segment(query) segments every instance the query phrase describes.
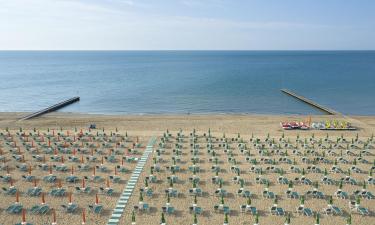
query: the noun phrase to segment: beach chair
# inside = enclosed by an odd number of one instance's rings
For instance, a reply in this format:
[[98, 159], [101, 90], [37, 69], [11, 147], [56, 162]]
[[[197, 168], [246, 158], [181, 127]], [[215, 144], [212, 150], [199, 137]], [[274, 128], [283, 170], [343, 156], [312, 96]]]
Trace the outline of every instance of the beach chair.
[[367, 180], [367, 184], [374, 185], [375, 185], [375, 179], [373, 177], [369, 177]]
[[66, 180], [65, 178], [66, 182], [71, 183], [76, 183], [79, 179], [77, 176], [71, 175], [67, 177], [66, 176]]
[[113, 183], [120, 183], [121, 181], [121, 177], [119, 176], [114, 176], [110, 175], [109, 178]]
[[176, 165], [171, 165], [173, 166], [167, 166], [166, 169], [171, 171], [172, 172], [179, 172], [181, 170], [180, 166]]
[[53, 175], [50, 175], [43, 177], [43, 181], [47, 183], [55, 183], [57, 180], [57, 176]]
[[219, 197], [223, 197], [227, 196], [227, 191], [221, 188], [219, 188], [215, 190], [215, 196]]
[[60, 162], [61, 160], [61, 156], [57, 156], [59, 155], [55, 156], [51, 156], [50, 159], [55, 162]]
[[219, 205], [214, 205], [214, 208], [215, 212], [220, 212], [225, 214], [229, 214], [230, 212], [230, 208], [228, 206], [221, 204]]
[[193, 214], [198, 214], [198, 215], [202, 213], [203, 211], [201, 207], [195, 206], [190, 206], [189, 208], [189, 212]]
[[331, 205], [333, 206], [331, 206], [332, 212], [334, 215], [342, 216], [343, 215], [343, 211], [339, 208], [336, 206]]
[[68, 161], [72, 162], [77, 163], [80, 161], [78, 157], [74, 156], [68, 156]]
[[23, 206], [19, 203], [13, 203], [13, 204], [9, 206], [6, 210], [7, 213], [14, 214], [18, 214], [22, 212]]
[[12, 158], [16, 160], [18, 162], [22, 162], [23, 160], [23, 159], [22, 155], [12, 155]]
[[223, 182], [223, 179], [220, 177], [216, 177], [216, 176], [211, 179], [211, 180], [213, 184], [219, 184]]
[[97, 175], [93, 175], [89, 177], [88, 176], [84, 176], [84, 179], [97, 183], [100, 183], [104, 180], [101, 176]]
[[235, 184], [239, 184], [244, 183], [244, 179], [239, 176], [236, 176], [232, 178], [233, 183]]
[[140, 188], [140, 192], [147, 194], [146, 195], [146, 196], [151, 197], [153, 196], [153, 190], [150, 188]]
[[375, 197], [371, 192], [367, 191], [363, 191], [362, 194], [362, 198], [369, 199], [375, 199]]
[[309, 179], [305, 177], [302, 177], [300, 180], [301, 183], [307, 185], [312, 185], [312, 181]]
[[34, 197], [40, 196], [42, 192], [42, 188], [38, 187], [32, 187], [34, 188], [29, 188], [26, 193], [27, 196]]
[[172, 188], [169, 188], [165, 190], [166, 195], [169, 195], [171, 197], [178, 197], [178, 191], [177, 190]]
[[151, 176], [147, 176], [146, 179], [151, 183], [157, 183], [157, 177], [153, 175], [149, 175]]
[[198, 184], [200, 182], [200, 178], [197, 176], [192, 176], [194, 177], [189, 177], [189, 181], [192, 183], [194, 183]]
[[96, 204], [92, 205], [88, 205], [89, 209], [89, 211], [90, 211], [96, 214], [100, 214], [103, 210], [103, 206], [99, 204]]
[[103, 157], [108, 161], [106, 162], [115, 163], [117, 162], [116, 156], [115, 155], [111, 155], [107, 157]]
[[95, 167], [99, 170], [99, 171], [103, 173], [107, 173], [108, 172], [108, 168], [106, 166], [102, 165], [98, 166]]
[[170, 175], [172, 176], [168, 176], [167, 179], [168, 183], [172, 182], [173, 183], [177, 183], [178, 181], [178, 177], [175, 175]]
[[144, 212], [148, 212], [150, 209], [150, 207], [148, 203], [147, 203], [141, 202], [143, 203], [139, 203], [139, 204], [134, 206], [134, 209], [140, 211]]
[[367, 216], [371, 214], [370, 213], [368, 209], [364, 207], [359, 206], [359, 207], [356, 208], [356, 209], [359, 214]]
[[66, 165], [53, 165], [53, 167], [56, 171], [61, 172], [66, 172], [68, 169]]
[[337, 182], [332, 179], [327, 177], [323, 177], [321, 180], [322, 183], [326, 185], [332, 185], [337, 184], [335, 183]]
[[29, 182], [33, 182], [35, 180], [35, 176], [31, 175], [22, 175], [21, 177], [25, 180], [23, 181]]
[[38, 165], [39, 169], [43, 171], [48, 171], [49, 170], [49, 166], [46, 164], [42, 164]]
[[17, 193], [17, 188], [13, 187], [8, 188], [2, 187], [2, 191], [3, 189], [4, 194], [13, 196], [14, 195]]
[[242, 188], [241, 188], [237, 191], [237, 195], [241, 197], [248, 198], [252, 196], [250, 195], [252, 195], [250, 191], [246, 190], [245, 190]]
[[220, 167], [217, 165], [213, 165], [211, 168], [211, 172], [220, 172]]
[[82, 171], [80, 172], [84, 171], [88, 171], [90, 168], [91, 167], [87, 164], [82, 164], [77, 166], [79, 171]]
[[163, 206], [162, 209], [163, 212], [169, 214], [173, 214], [175, 211], [174, 207], [170, 206]]
[[34, 214], [38, 214], [43, 215], [48, 214], [49, 210], [50, 212], [50, 208], [49, 206], [45, 204], [40, 204], [42, 205], [34, 205], [29, 211]]
[[324, 198], [324, 196], [323, 192], [315, 190], [311, 191], [307, 191], [306, 194], [308, 196], [312, 196], [313, 198], [322, 199]]
[[108, 196], [112, 196], [113, 192], [114, 194], [114, 189], [110, 188], [106, 188], [100, 187], [99, 189], [101, 193], [107, 195]]
[[335, 192], [334, 195], [336, 197], [342, 199], [348, 199], [349, 197], [348, 193], [341, 190], [339, 190]]
[[257, 184], [265, 184], [269, 183], [269, 180], [265, 178], [257, 177], [256, 176], [255, 181]]
[[189, 194], [193, 196], [201, 196], [202, 194], [202, 190], [199, 188], [193, 188], [189, 189]]
[[240, 211], [243, 213], [252, 213], [250, 214], [255, 215], [259, 212], [257, 212], [257, 208], [253, 206], [249, 205], [240, 205]]
[[274, 199], [275, 198], [275, 194], [272, 192], [265, 190], [262, 192], [262, 196], [265, 198], [270, 199]]
[[284, 212], [283, 208], [275, 206], [272, 206], [270, 209], [270, 213], [273, 215], [281, 216], [285, 215], [285, 210]]
[[288, 190], [285, 192], [287, 196], [287, 198], [295, 199], [299, 199], [300, 197], [300, 195], [298, 194], [299, 193], [294, 191]]
[[20, 169], [18, 170], [22, 172], [27, 172], [28, 171], [28, 167], [27, 164], [22, 164], [20, 165], [16, 165], [16, 168]]
[[75, 213], [78, 208], [78, 205], [74, 203], [72, 203], [65, 205], [61, 205], [61, 206], [65, 212], [70, 213]]
[[188, 168], [190, 172], [195, 173], [199, 173], [200, 171], [200, 167], [195, 165], [191, 166], [188, 167], [190, 168]]
[[6, 175], [4, 176], [0, 175], [0, 177], [1, 181], [5, 183], [9, 183], [12, 178], [10, 175]]
[[128, 173], [129, 171], [126, 167], [118, 165], [117, 168], [117, 170], [121, 173]]
[[289, 180], [285, 177], [278, 177], [278, 183], [281, 184], [286, 185], [284, 184], [289, 184]]
[[309, 208], [303, 208], [303, 215], [306, 216], [310, 216], [310, 218], [313, 214], [312, 210]]
[[55, 188], [53, 189], [48, 193], [52, 196], [55, 197], [62, 197], [66, 195], [66, 190], [62, 188]]
[[83, 194], [90, 194], [92, 190], [91, 187], [85, 186], [87, 187], [75, 187], [76, 193]]

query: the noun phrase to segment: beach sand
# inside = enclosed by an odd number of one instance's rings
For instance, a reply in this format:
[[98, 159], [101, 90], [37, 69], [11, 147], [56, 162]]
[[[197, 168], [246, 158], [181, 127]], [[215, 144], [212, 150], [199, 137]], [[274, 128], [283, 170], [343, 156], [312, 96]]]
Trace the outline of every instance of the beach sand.
[[[69, 113], [53, 113], [27, 121], [16, 121], [25, 113], [0, 113], [0, 131], [9, 128], [14, 134], [21, 126], [25, 130], [31, 130], [35, 128], [39, 130], [55, 129], [72, 130], [76, 128], [87, 128], [89, 124], [95, 123], [99, 131], [103, 128], [108, 132], [113, 131], [117, 128], [123, 135], [127, 131], [132, 138], [139, 137], [141, 142], [144, 147], [152, 136], [158, 137], [159, 144], [160, 138], [167, 129], [174, 135], [181, 129], [186, 137], [194, 128], [200, 136], [210, 129], [213, 136], [221, 138], [224, 132], [228, 138], [236, 137], [238, 132], [247, 142], [252, 135], [264, 139], [269, 132], [271, 137], [279, 138], [284, 132], [286, 137], [295, 138], [298, 133], [302, 138], [309, 137], [314, 133], [316, 138], [325, 137], [328, 131], [285, 131], [280, 128], [279, 121], [308, 120], [308, 116], [250, 115], [154, 115], [132, 116], [102, 115], [75, 114]], [[213, 195], [213, 191], [218, 187], [209, 181], [214, 174], [210, 170], [212, 163], [208, 163], [209, 156], [204, 145], [204, 139], [200, 137], [199, 142], [202, 162], [198, 164], [204, 171], [198, 174], [202, 182], [198, 186], [205, 192], [203, 197], [198, 197], [198, 205], [204, 209], [204, 214], [198, 216], [199, 224], [222, 224], [224, 220], [224, 215], [214, 212], [213, 205], [219, 203], [219, 199]], [[192, 187], [188, 179], [193, 174], [186, 169], [192, 164], [188, 139], [183, 144], [186, 153], [182, 155], [182, 163], [178, 164], [185, 170], [176, 174], [181, 181], [173, 187], [183, 194], [180, 198], [171, 198], [171, 203], [177, 210], [176, 215], [166, 215], [167, 224], [192, 224], [193, 218], [188, 209], [193, 200], [188, 194], [188, 189]], [[260, 224], [283, 224], [285, 217], [271, 216], [268, 209], [273, 204], [273, 200], [263, 199], [261, 195], [264, 185], [255, 184], [254, 179], [259, 175], [248, 172], [251, 166], [239, 152], [233, 142], [234, 154], [242, 171], [241, 176], [246, 182], [245, 189], [254, 193], [253, 204], [260, 212]], [[161, 184], [149, 184], [156, 194], [152, 198], [144, 197], [144, 202], [149, 203], [152, 208], [149, 214], [136, 214], [137, 224], [160, 224], [161, 207], [166, 203], [164, 189], [169, 188], [165, 178], [171, 174], [164, 167], [171, 164], [173, 139], [168, 145], [167, 152], [163, 157], [165, 161], [161, 164], [162, 172], [156, 174]], [[226, 181], [222, 187], [231, 194], [225, 198], [225, 203], [233, 210], [229, 217], [229, 224], [253, 224], [255, 218], [248, 214], [239, 213], [239, 204], [246, 204], [246, 199], [235, 195], [240, 185], [232, 183], [231, 179], [236, 175], [229, 170], [231, 164], [227, 162], [227, 155], [218, 148], [218, 156], [222, 162], [218, 165], [224, 170], [219, 175]], [[359, 129], [355, 131], [329, 131], [330, 138], [334, 139], [342, 134], [349, 139], [354, 138], [357, 133], [363, 139], [370, 137], [375, 130], [375, 117], [351, 116], [349, 121]], [[274, 182], [270, 184], [270, 190], [280, 196], [279, 205], [289, 212], [293, 212], [291, 224], [314, 224], [314, 217], [298, 216], [295, 212], [295, 207], [299, 205], [299, 200], [287, 200], [284, 193], [288, 185], [280, 185]], [[121, 219], [119, 224], [130, 224], [133, 207], [138, 201], [140, 187], [144, 186], [144, 178], [149, 175], [154, 152], [149, 158]], [[102, 215], [87, 214], [87, 224], [105, 224], [109, 217], [117, 201], [119, 194], [109, 197], [100, 195], [100, 202], [106, 207]], [[10, 215], [3, 210], [16, 198], [1, 194], [0, 213], [0, 218], [3, 224], [13, 224], [20, 221], [20, 215]], [[81, 211], [71, 216], [57, 211], [58, 224], [81, 224]], [[315, 212], [321, 212], [327, 205], [325, 200], [307, 198], [305, 204]], [[52, 215], [36, 216], [27, 213], [28, 221], [34, 224], [50, 224]], [[345, 224], [345, 217], [331, 216], [322, 215], [321, 224]], [[363, 217], [353, 213], [353, 224], [375, 224], [375, 217]], [[87, 203], [94, 203], [95, 195], [82, 197], [77, 195], [73, 195], [73, 200], [86, 208]], [[67, 203], [67, 197], [57, 200], [46, 195], [46, 202], [55, 208]], [[367, 172], [372, 165], [358, 164], [366, 173], [351, 175], [360, 181], [367, 178]], [[30, 198], [26, 201], [22, 195], [19, 200], [28, 208], [40, 202], [40, 198]], [[320, 185], [318, 189], [331, 196], [338, 186]], [[349, 213], [348, 200], [339, 200], [335, 199], [334, 204]], [[321, 121], [331, 119], [346, 119], [340, 116], [312, 116], [312, 121]], [[375, 212], [374, 200], [362, 200], [361, 205], [366, 207]], [[294, 190], [303, 193], [313, 187], [302, 185], [295, 185]], [[126, 187], [126, 182], [111, 186], [119, 193]], [[355, 186], [345, 185], [343, 189], [349, 193], [356, 189], [361, 189], [361, 186]], [[264, 177], [274, 181], [280, 175], [272, 173], [265, 173]], [[320, 180], [321, 174], [309, 174], [305, 176], [314, 180]], [[23, 174], [14, 169], [11, 174], [18, 178]], [[290, 165], [280, 164], [279, 167], [288, 172]], [[299, 175], [286, 173], [284, 177], [293, 178]], [[129, 179], [131, 173], [121, 175], [123, 180]], [[24, 182], [18, 181], [23, 192], [26, 188]], [[375, 187], [368, 185], [367, 189], [375, 194]], [[343, 174], [330, 174], [332, 178], [337, 179]], [[345, 171], [350, 165], [338, 164]], [[373, 155], [365, 157], [371, 162], [375, 159]], [[299, 167], [307, 167], [298, 161], [300, 157], [296, 157]], [[333, 165], [318, 164], [323, 169]], [[44, 191], [50, 190], [51, 186], [43, 186]], [[42, 176], [36, 169], [33, 175]], [[130, 164], [130, 169], [134, 168], [136, 164]], [[0, 184], [6, 188], [8, 184]], [[42, 181], [39, 185], [45, 185]], [[280, 156], [271, 156], [275, 158]]]

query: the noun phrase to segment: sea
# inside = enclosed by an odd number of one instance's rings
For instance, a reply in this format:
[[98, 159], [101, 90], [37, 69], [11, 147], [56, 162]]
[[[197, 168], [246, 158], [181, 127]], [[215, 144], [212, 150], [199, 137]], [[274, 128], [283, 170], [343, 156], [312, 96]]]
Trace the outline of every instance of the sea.
[[375, 115], [375, 51], [0, 51], [0, 112], [27, 112], [36, 111], [71, 97], [79, 96], [81, 100], [58, 111], [66, 112], [100, 114], [271, 114], [298, 115], [324, 114], [325, 113], [285, 94], [279, 90], [286, 88], [329, 108], [348, 115]]

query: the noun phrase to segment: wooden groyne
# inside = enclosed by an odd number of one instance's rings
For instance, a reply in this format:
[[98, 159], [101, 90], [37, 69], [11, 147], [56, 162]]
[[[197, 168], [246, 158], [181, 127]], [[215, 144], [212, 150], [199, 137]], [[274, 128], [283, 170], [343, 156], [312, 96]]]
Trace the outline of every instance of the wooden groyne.
[[314, 107], [331, 115], [340, 115], [342, 114], [338, 112], [329, 108], [322, 106], [315, 102], [302, 96], [295, 93], [287, 89], [281, 89], [282, 92], [300, 100]]
[[68, 99], [41, 110], [28, 115], [24, 117], [20, 118], [20, 120], [26, 120], [40, 116], [47, 113], [52, 112], [64, 107], [80, 100], [80, 97], [75, 97]]

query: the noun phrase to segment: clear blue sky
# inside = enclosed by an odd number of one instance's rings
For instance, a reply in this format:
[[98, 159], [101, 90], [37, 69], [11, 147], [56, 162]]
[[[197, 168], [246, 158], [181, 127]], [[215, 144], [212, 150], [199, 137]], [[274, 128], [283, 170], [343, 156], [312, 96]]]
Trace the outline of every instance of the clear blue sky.
[[317, 49], [350, 50], [354, 49], [365, 50], [375, 49], [375, 0], [0, 0], [0, 49], [6, 50], [13, 49], [63, 49], [86, 49], [90, 50], [101, 49], [135, 50], [198, 49], [280, 50]]

